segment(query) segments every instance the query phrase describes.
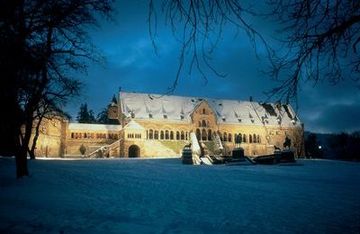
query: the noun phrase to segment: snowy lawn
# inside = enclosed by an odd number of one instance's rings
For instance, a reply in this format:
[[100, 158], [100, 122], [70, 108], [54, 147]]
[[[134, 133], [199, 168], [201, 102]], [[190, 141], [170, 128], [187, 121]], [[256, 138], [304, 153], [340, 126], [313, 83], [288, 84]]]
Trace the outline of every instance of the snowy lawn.
[[31, 161], [29, 166], [32, 177], [19, 180], [15, 180], [15, 159], [0, 158], [0, 233], [233, 233], [360, 233], [360, 163], [319, 160], [303, 160], [294, 165], [218, 166], [196, 166], [182, 165], [180, 159], [160, 159], [144, 160], [140, 159], [80, 160], [41, 160]]

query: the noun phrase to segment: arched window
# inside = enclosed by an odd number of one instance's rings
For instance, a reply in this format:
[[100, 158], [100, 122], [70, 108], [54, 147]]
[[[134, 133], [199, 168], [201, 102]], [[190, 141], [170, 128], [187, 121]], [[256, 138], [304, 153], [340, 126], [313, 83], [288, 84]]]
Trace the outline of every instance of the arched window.
[[249, 143], [252, 143], [252, 136], [253, 135], [249, 134]]
[[228, 141], [231, 142], [232, 142], [232, 136], [230, 132], [228, 135]]
[[203, 114], [207, 114], [206, 113], [205, 107], [202, 111]]
[[76, 134], [72, 133], [71, 134], [71, 138], [72, 138], [76, 137], [74, 135]]
[[156, 130], [155, 129], [154, 135], [154, 139], [158, 140], [159, 138], [159, 132]]
[[243, 134], [239, 133], [236, 138], [235, 141], [235, 143], [239, 144], [243, 142], [242, 135]]
[[168, 140], [169, 140], [169, 131], [167, 129], [165, 132], [165, 139]]
[[234, 137], [234, 142], [237, 143], [238, 137], [238, 136], [235, 132]]
[[176, 131], [176, 140], [180, 140], [180, 135], [179, 131]]
[[201, 121], [199, 121], [198, 124], [199, 127], [203, 126], [202, 125]]
[[174, 140], [174, 132], [172, 130], [170, 133], [170, 140]]
[[247, 141], [246, 134], [243, 134], [243, 142], [246, 143]]
[[223, 137], [223, 141], [227, 141], [227, 134], [228, 133], [224, 132]]
[[200, 129], [196, 129], [196, 136], [198, 140], [201, 140], [201, 136]]
[[253, 134], [253, 142], [256, 143], [257, 143], [257, 138], [255, 134]]
[[162, 129], [160, 132], [160, 139], [163, 140], [164, 138], [164, 131]]
[[151, 128], [149, 131], [149, 139], [153, 139], [153, 130]]
[[202, 120], [202, 127], [207, 127], [206, 121], [204, 120]]
[[207, 137], [210, 142], [212, 139], [212, 132], [210, 128], [208, 131], [208, 133]]
[[184, 132], [182, 130], [181, 132], [181, 140], [184, 140], [185, 138]]
[[207, 133], [205, 129], [203, 129], [202, 132], [202, 140], [205, 141], [207, 140]]
[[260, 143], [261, 143], [260, 135], [257, 135], [257, 142]]

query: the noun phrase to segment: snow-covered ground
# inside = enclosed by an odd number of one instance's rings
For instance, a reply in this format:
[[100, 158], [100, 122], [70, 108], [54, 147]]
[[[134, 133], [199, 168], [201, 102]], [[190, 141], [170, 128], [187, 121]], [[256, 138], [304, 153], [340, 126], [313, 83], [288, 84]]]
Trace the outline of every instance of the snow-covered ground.
[[21, 180], [14, 179], [15, 173], [14, 159], [0, 158], [0, 233], [230, 233], [360, 233], [360, 163], [319, 160], [303, 160], [294, 165], [218, 166], [196, 166], [182, 165], [179, 159], [125, 160], [118, 159], [100, 160], [41, 160], [31, 161], [29, 166], [32, 176]]

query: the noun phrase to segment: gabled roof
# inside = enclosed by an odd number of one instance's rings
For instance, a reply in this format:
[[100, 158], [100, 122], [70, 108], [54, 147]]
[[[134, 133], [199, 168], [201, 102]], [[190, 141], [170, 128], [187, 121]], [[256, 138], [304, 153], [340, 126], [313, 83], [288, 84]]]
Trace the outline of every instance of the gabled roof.
[[145, 128], [143, 127], [135, 121], [133, 120], [131, 120], [128, 124], [124, 126], [124, 130], [130, 129], [135, 130], [145, 130]]
[[165, 120], [164, 115], [166, 115], [166, 121], [176, 121], [191, 122], [191, 114], [194, 110], [202, 101], [206, 101], [215, 113], [218, 123], [222, 124], [231, 123], [251, 125], [274, 125], [279, 126], [279, 122], [283, 126], [299, 126], [301, 123], [290, 105], [276, 105], [271, 103], [261, 104], [257, 102], [207, 98], [197, 97], [190, 97], [167, 95], [151, 94], [127, 92], [120, 92], [119, 97], [122, 112], [125, 116], [137, 119], [152, 119]]

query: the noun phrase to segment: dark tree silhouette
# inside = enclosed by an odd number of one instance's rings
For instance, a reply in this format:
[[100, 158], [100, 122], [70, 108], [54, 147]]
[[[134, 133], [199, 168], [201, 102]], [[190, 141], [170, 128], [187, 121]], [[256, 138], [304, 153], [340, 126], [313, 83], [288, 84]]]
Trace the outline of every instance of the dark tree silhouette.
[[76, 120], [80, 123], [89, 123], [89, 124], [93, 123], [97, 123], [97, 119], [95, 117], [93, 110], [89, 110], [87, 104], [85, 103], [83, 104], [81, 104], [80, 109], [76, 118]]
[[[248, 7], [244, 1], [236, 0], [189, 0], [185, 1], [173, 0], [163, 0], [161, 10], [181, 45], [179, 65], [175, 80], [172, 87], [170, 87], [170, 92], [174, 90], [177, 84], [185, 65], [189, 64], [189, 73], [194, 66], [206, 79], [204, 68], [208, 68], [218, 75], [222, 76], [210, 62], [212, 53], [220, 39], [225, 24], [230, 24], [246, 32], [255, 49], [257, 43], [261, 43], [266, 49], [267, 56], [271, 65], [270, 76], [281, 82], [279, 86], [268, 92], [269, 96], [276, 96], [281, 100], [288, 102], [297, 97], [300, 79], [311, 80], [315, 82], [325, 80], [335, 84], [343, 79], [348, 78], [359, 81], [360, 61], [359, 51], [360, 41], [360, 2], [356, 0], [343, 1], [339, 0], [315, 0], [311, 1], [297, 0], [267, 0], [266, 7], [271, 10], [265, 14], [255, 9]], [[258, 31], [248, 22], [250, 16], [268, 16], [267, 21], [276, 19], [282, 28], [280, 38], [287, 38], [281, 40], [284, 50], [274, 52]], [[149, 0], [149, 32], [156, 50], [156, 43], [157, 7], [153, 0]]]
[[360, 1], [354, 0], [345, 1], [339, 0], [314, 0], [310, 1], [296, 0], [271, 0], [269, 3], [272, 10], [271, 17], [276, 17], [280, 23], [287, 38], [284, 42], [288, 51], [282, 51], [273, 63], [272, 76], [279, 79], [284, 78], [280, 86], [272, 91], [282, 98], [288, 100], [297, 96], [300, 79], [312, 80], [315, 84], [320, 81], [326, 81], [336, 84], [341, 80], [348, 79], [359, 81], [360, 69]]
[[19, 0], [11, 1], [1, 0], [0, 5], [0, 48], [1, 96], [0, 100], [3, 108], [7, 110], [7, 115], [1, 115], [1, 122], [8, 124], [0, 128], [2, 138], [8, 138], [9, 147], [5, 150], [7, 154], [15, 154], [18, 178], [29, 174], [27, 166], [27, 153], [36, 113], [40, 108], [41, 103], [57, 103], [64, 104], [72, 97], [78, 94], [80, 83], [72, 77], [73, 71], [85, 71], [86, 67], [85, 62], [89, 60], [98, 61], [99, 59], [88, 39], [86, 31], [88, 27], [96, 25], [98, 15], [108, 16], [111, 10], [111, 0]]
[[254, 14], [247, 5], [238, 0], [189, 0], [185, 1], [173, 0], [162, 0], [161, 8], [155, 4], [155, 1], [149, 0], [149, 13], [148, 17], [149, 27], [149, 33], [152, 40], [155, 51], [157, 51], [156, 42], [158, 15], [158, 7], [165, 16], [165, 21], [171, 26], [174, 37], [178, 40], [181, 45], [179, 60], [179, 64], [175, 79], [171, 87], [169, 87], [168, 93], [173, 92], [177, 85], [182, 72], [187, 68], [190, 74], [195, 67], [207, 83], [207, 78], [205, 68], [209, 69], [218, 76], [223, 77], [226, 75], [219, 72], [211, 61], [211, 57], [214, 50], [220, 41], [225, 24], [230, 24], [240, 30], [246, 32], [254, 48], [256, 49], [256, 41], [261, 42], [265, 47], [268, 57], [272, 58], [272, 51], [261, 34], [246, 21], [246, 17]]

